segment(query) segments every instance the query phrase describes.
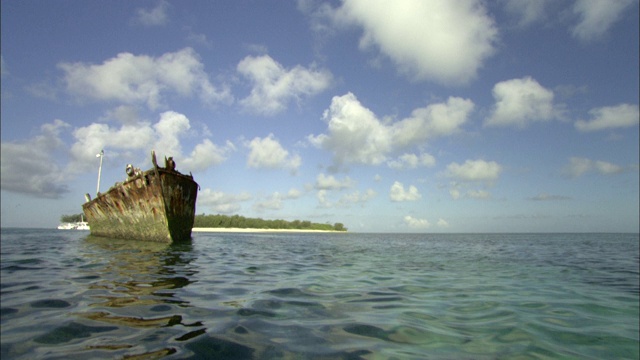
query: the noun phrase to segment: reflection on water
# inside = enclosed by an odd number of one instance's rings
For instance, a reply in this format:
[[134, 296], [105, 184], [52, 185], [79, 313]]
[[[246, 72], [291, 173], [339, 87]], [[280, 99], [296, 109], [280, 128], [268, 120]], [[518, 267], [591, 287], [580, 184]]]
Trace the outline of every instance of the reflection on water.
[[[183, 316], [174, 313], [175, 307], [188, 307], [189, 303], [176, 296], [175, 290], [185, 287], [191, 283], [190, 277], [197, 274], [197, 270], [188, 267], [193, 258], [191, 242], [176, 244], [130, 241], [88, 235], [83, 245], [88, 258], [93, 264], [102, 263], [98, 268], [91, 266], [81, 269], [81, 273], [86, 273], [88, 278], [99, 272], [99, 279], [89, 284], [90, 293], [88, 306], [97, 310], [74, 313], [80, 318], [117, 326], [121, 328], [134, 328], [159, 329], [170, 327], [197, 328], [177, 337], [185, 340], [206, 331], [201, 320], [186, 324], [183, 320]], [[111, 338], [112, 343], [103, 343], [91, 348], [106, 350], [132, 348], [136, 344], [124, 342], [119, 338]], [[151, 349], [129, 356], [146, 357], [171, 354], [177, 351], [173, 348]]]

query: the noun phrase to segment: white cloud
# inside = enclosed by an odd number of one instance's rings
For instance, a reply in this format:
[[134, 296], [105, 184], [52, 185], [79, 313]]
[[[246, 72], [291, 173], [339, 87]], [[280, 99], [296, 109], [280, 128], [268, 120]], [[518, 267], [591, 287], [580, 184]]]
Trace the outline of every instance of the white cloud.
[[432, 225], [427, 221], [429, 220], [423, 219], [415, 218], [409, 215], [408, 215], [404, 217], [404, 221], [406, 225], [410, 228], [415, 229], [425, 229], [430, 227]]
[[256, 56], [246, 56], [237, 66], [238, 72], [249, 79], [254, 84], [249, 96], [239, 103], [254, 113], [266, 115], [273, 115], [286, 109], [288, 103], [292, 100], [299, 99], [303, 96], [312, 96], [324, 90], [331, 84], [332, 76], [328, 70], [319, 70], [312, 66], [308, 68], [297, 66], [291, 69], [286, 69], [268, 55]]
[[0, 147], [0, 186], [2, 190], [26, 194], [37, 197], [56, 199], [69, 191], [67, 184], [68, 176], [61, 167], [57, 164], [56, 153], [66, 148], [60, 138], [60, 134], [63, 129], [71, 127], [66, 123], [57, 119], [53, 123], [41, 125], [40, 134], [24, 142], [1, 142]]
[[319, 206], [324, 207], [330, 207], [332, 206], [331, 202], [327, 199], [327, 190], [325, 189], [321, 189], [317, 192], [316, 196], [318, 200], [319, 204]]
[[323, 116], [328, 125], [328, 133], [307, 137], [311, 144], [333, 152], [334, 160], [337, 164], [350, 163], [377, 165], [387, 160], [387, 156], [392, 152], [400, 149], [423, 144], [425, 140], [437, 137], [450, 135], [460, 130], [460, 126], [465, 123], [474, 106], [470, 100], [451, 97], [444, 103], [433, 104], [414, 110], [411, 117], [389, 124], [378, 119], [372, 111], [362, 105], [352, 93], [347, 94], [333, 98], [329, 109], [325, 111]]
[[290, 153], [282, 147], [278, 140], [275, 138], [273, 134], [269, 134], [266, 138], [261, 138], [257, 137], [250, 141], [246, 146], [250, 148], [250, 152], [247, 159], [247, 166], [254, 168], [283, 169], [290, 169], [293, 173], [298, 169], [301, 164], [301, 159], [299, 155], [290, 155]]
[[287, 193], [286, 198], [289, 199], [295, 199], [299, 198], [302, 194], [303, 193], [299, 190], [295, 188], [291, 188]]
[[186, 172], [203, 169], [220, 163], [226, 159], [227, 154], [235, 149], [232, 143], [228, 142], [222, 147], [214, 145], [209, 139], [204, 139], [196, 145], [189, 156], [183, 156], [180, 138], [186, 135], [191, 127], [189, 120], [185, 115], [172, 111], [160, 113], [160, 119], [154, 124], [147, 122], [129, 122], [122, 124], [118, 127], [111, 127], [107, 124], [101, 123], [94, 123], [84, 127], [76, 128], [73, 132], [75, 141], [71, 146], [70, 152], [72, 159], [67, 168], [72, 174], [93, 169], [95, 162], [95, 154], [99, 153], [102, 149], [106, 149], [106, 156], [115, 158], [121, 156], [121, 152], [155, 149], [159, 159], [165, 156], [172, 156], [176, 161], [178, 170]]
[[189, 34], [188, 34], [186, 39], [189, 43], [202, 46], [206, 48], [211, 48], [213, 44], [212, 43], [207, 37], [205, 34], [200, 33], [196, 33], [189, 31]]
[[134, 124], [140, 121], [140, 119], [137, 107], [129, 105], [121, 105], [111, 110], [107, 111], [105, 115], [101, 120], [107, 120], [111, 119], [115, 120], [124, 124]]
[[470, 189], [471, 183], [452, 182], [450, 185], [449, 194], [453, 200], [466, 199], [471, 199], [480, 200], [491, 199], [491, 194], [487, 190], [481, 189]]
[[591, 41], [602, 37], [611, 27], [615, 23], [624, 15], [626, 10], [636, 2], [636, 0], [617, 0], [613, 1], [607, 0], [577, 0], [574, 4], [573, 11], [579, 18], [579, 22], [571, 31], [573, 36], [583, 41]]
[[196, 52], [190, 48], [186, 48], [177, 52], [165, 54], [157, 58], [144, 55], [134, 55], [130, 53], [121, 53], [99, 65], [79, 63], [62, 63], [57, 66], [64, 71], [64, 80], [68, 92], [79, 97], [103, 101], [115, 101], [127, 104], [146, 104], [150, 109], [154, 110], [163, 106], [163, 94], [173, 92], [183, 96], [189, 96], [193, 93], [197, 93], [202, 101], [208, 104], [233, 101], [228, 88], [219, 89], [212, 85]]
[[396, 180], [392, 186], [391, 185], [390, 192], [390, 199], [395, 202], [410, 201], [415, 201], [421, 198], [421, 195], [416, 187], [411, 184], [407, 190], [405, 190], [403, 184], [397, 181]]
[[317, 176], [315, 188], [321, 190], [339, 190], [352, 187], [353, 186], [353, 182], [348, 176], [341, 180], [336, 179], [333, 175], [326, 176], [325, 174], [321, 173]]
[[234, 213], [241, 209], [241, 203], [251, 199], [251, 195], [245, 192], [238, 194], [227, 194], [220, 191], [214, 191], [208, 188], [199, 192], [197, 200], [197, 207], [206, 207], [217, 213], [223, 213], [225, 214]]
[[157, 139], [153, 147], [156, 149], [162, 149], [163, 152], [167, 154], [181, 154], [181, 147], [179, 139], [179, 136], [187, 132], [190, 128], [190, 123], [188, 118], [183, 114], [172, 111], [168, 111], [160, 114], [160, 118], [158, 122], [153, 125]]
[[490, 194], [488, 191], [484, 190], [470, 190], [467, 192], [467, 196], [474, 199], [486, 199], [490, 198]]
[[341, 7], [333, 12], [334, 21], [361, 26], [363, 33], [359, 45], [361, 49], [377, 48], [397, 65], [400, 72], [415, 80], [434, 80], [443, 84], [464, 84], [474, 78], [486, 59], [493, 54], [498, 32], [493, 20], [489, 17], [482, 3], [475, 0], [432, 0], [428, 1], [416, 0], [393, 1], [345, 0]]
[[463, 181], [493, 181], [497, 179], [502, 171], [502, 167], [494, 161], [488, 161], [481, 160], [466, 160], [464, 164], [452, 163], [447, 166], [447, 176]]
[[258, 211], [275, 210], [281, 210], [284, 206], [284, 201], [298, 199], [302, 194], [300, 190], [292, 188], [285, 194], [281, 194], [280, 192], [276, 192], [260, 201], [257, 201], [253, 206], [254, 209]]
[[638, 105], [626, 104], [621, 104], [616, 106], [595, 108], [589, 111], [592, 118], [589, 120], [579, 120], [575, 122], [575, 127], [581, 131], [595, 131], [616, 128], [629, 127], [638, 125], [640, 121], [640, 113]]
[[401, 147], [419, 144], [426, 140], [438, 137], [451, 135], [459, 131], [461, 126], [467, 121], [469, 115], [475, 107], [471, 100], [454, 97], [449, 97], [445, 103], [437, 103], [413, 110], [411, 116], [392, 125], [391, 131], [393, 135], [394, 145]]
[[362, 193], [358, 190], [348, 194], [343, 195], [339, 200], [337, 204], [344, 206], [348, 206], [352, 204], [363, 204], [374, 197], [378, 194], [372, 189], [368, 189]]
[[456, 187], [452, 187], [449, 191], [451, 197], [455, 200], [459, 199], [461, 196], [460, 190]]
[[606, 175], [620, 173], [626, 169], [622, 166], [603, 161], [577, 157], [571, 157], [569, 160], [569, 164], [565, 166], [564, 171], [566, 174], [572, 177], [578, 177], [590, 172], [596, 172], [600, 174]]
[[353, 94], [349, 93], [343, 96], [333, 98], [330, 108], [324, 112], [323, 118], [328, 122], [328, 129], [329, 135], [322, 134], [316, 137], [310, 136], [310, 140], [315, 146], [320, 146], [333, 152], [335, 157], [339, 163], [346, 162], [369, 164], [379, 164], [385, 160], [385, 154], [391, 151], [391, 142], [389, 129], [378, 120], [373, 112], [362, 106]]
[[470, 186], [479, 185], [476, 183], [484, 183], [484, 186], [492, 186], [499, 176], [503, 168], [497, 163], [493, 161], [479, 160], [467, 160], [462, 165], [455, 162], [448, 165], [444, 175], [456, 180], [450, 183], [449, 193], [452, 199], [456, 200], [461, 198], [482, 199], [487, 199], [491, 197], [490, 193], [482, 189], [469, 189]]
[[144, 8], [137, 9], [136, 14], [135, 21], [145, 26], [158, 26], [165, 25], [168, 21], [167, 11], [169, 6], [168, 1], [161, 0], [155, 8], [149, 9], [142, 9]]
[[525, 27], [543, 19], [545, 14], [544, 10], [549, 0], [537, 0], [533, 1], [527, 0], [505, 0], [505, 7], [508, 12], [518, 17], [518, 26]]
[[204, 139], [202, 143], [196, 145], [190, 155], [182, 160], [180, 167], [183, 169], [187, 169], [190, 171], [202, 170], [214, 166], [219, 165], [227, 159], [229, 153], [235, 150], [235, 146], [231, 142], [227, 141], [224, 147], [216, 145], [208, 139]]
[[107, 148], [106, 157], [118, 156], [118, 151], [147, 149], [151, 147], [156, 139], [156, 135], [150, 123], [144, 123], [129, 125], [125, 124], [118, 128], [111, 128], [108, 124], [93, 123], [87, 126], [74, 129], [73, 134], [75, 141], [72, 145], [70, 151], [72, 160], [68, 167], [70, 171], [76, 173], [93, 170], [95, 165], [95, 155], [103, 149]]
[[562, 111], [558, 106], [554, 104], [554, 92], [543, 87], [535, 80], [530, 77], [523, 78], [508, 80], [496, 84], [493, 89], [493, 96], [496, 101], [492, 113], [484, 122], [485, 126], [516, 126], [522, 128], [526, 126], [531, 122], [559, 119], [562, 115]]
[[278, 210], [282, 209], [283, 207], [283, 202], [281, 197], [277, 196], [273, 196], [273, 197], [260, 201], [258, 201], [253, 205], [253, 209], [257, 211]]
[[392, 160], [387, 162], [388, 166], [391, 168], [400, 170], [401, 169], [414, 169], [418, 167], [431, 167], [435, 165], [435, 159], [432, 155], [424, 153], [419, 155], [406, 153], [397, 158], [396, 160]]
[[449, 223], [445, 220], [441, 218], [440, 218], [437, 223], [437, 226], [440, 227], [449, 227]]

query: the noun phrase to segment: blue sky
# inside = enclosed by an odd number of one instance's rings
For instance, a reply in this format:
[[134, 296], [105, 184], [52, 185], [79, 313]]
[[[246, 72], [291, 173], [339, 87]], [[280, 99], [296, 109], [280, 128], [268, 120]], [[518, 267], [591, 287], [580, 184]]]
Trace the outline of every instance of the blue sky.
[[200, 186], [196, 212], [345, 224], [353, 232], [637, 232], [639, 228], [639, 68], [638, 0], [371, 1], [367, 0], [323, 1], [31, 1], [2, 1], [1, 186], [1, 227], [56, 227], [62, 214], [80, 213], [85, 192], [95, 195], [100, 149], [105, 149], [101, 191], [124, 179], [127, 162], [144, 169], [151, 167], [150, 153], [153, 148], [160, 157], [173, 156], [180, 171], [193, 174]]

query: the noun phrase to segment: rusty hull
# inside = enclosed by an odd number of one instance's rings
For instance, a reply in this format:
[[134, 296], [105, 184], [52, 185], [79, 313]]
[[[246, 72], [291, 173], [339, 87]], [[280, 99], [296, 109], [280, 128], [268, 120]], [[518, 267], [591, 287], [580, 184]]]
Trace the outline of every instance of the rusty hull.
[[179, 241], [190, 240], [195, 216], [195, 207], [198, 185], [191, 176], [187, 176], [175, 171], [155, 167], [114, 186], [107, 192], [84, 204], [82, 209], [90, 226], [91, 235], [127, 239], [133, 239], [168, 243]]

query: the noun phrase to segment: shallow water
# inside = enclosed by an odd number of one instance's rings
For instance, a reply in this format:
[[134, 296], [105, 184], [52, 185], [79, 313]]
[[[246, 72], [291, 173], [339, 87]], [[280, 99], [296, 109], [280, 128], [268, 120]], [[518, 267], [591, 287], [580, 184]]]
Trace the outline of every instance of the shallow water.
[[597, 359], [608, 358], [635, 359], [639, 358], [639, 234], [461, 234], [457, 235], [407, 234], [289, 234], [195, 233], [189, 244], [165, 245], [123, 241], [93, 237], [82, 231], [1, 229], [1, 359], [84, 359], [88, 358], [177, 359], [539, 359], [556, 358]]

